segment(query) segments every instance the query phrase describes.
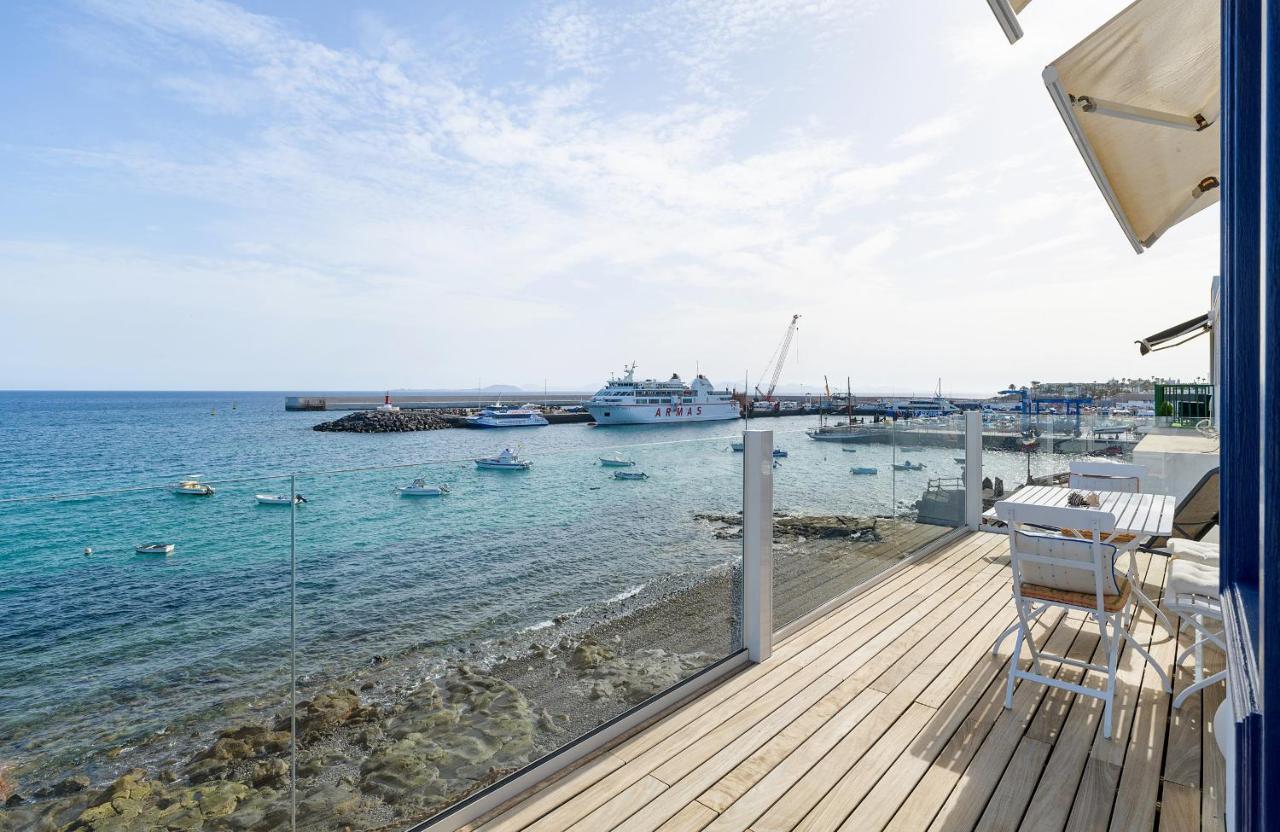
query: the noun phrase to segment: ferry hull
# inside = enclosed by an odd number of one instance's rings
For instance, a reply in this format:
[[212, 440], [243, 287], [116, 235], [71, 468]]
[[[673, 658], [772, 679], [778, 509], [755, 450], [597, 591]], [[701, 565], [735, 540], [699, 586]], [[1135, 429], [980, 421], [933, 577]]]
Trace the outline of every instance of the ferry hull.
[[711, 404], [674, 406], [666, 405], [650, 405], [588, 404], [588, 410], [598, 425], [673, 424], [692, 422], [734, 420], [740, 418], [740, 413], [735, 403], [713, 403]]

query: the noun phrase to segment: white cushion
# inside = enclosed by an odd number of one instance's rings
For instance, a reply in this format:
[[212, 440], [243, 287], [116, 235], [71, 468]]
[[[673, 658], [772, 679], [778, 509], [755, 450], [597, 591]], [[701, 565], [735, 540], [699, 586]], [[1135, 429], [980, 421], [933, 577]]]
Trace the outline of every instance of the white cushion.
[[1166, 594], [1172, 596], [1191, 594], [1217, 599], [1219, 594], [1219, 573], [1216, 567], [1207, 566], [1190, 560], [1174, 559], [1169, 562], [1169, 574], [1166, 584]]
[[[1030, 561], [1019, 561], [1019, 571], [1022, 582], [1073, 592], [1096, 593], [1096, 585], [1092, 567], [1094, 560], [1092, 541], [1080, 538], [1072, 538], [1049, 534], [1034, 534], [1022, 531], [1012, 533], [1012, 542], [1017, 554], [1081, 562], [1081, 568], [1054, 565]], [[1103, 595], [1117, 595], [1121, 593], [1113, 565], [1118, 551], [1116, 546], [1103, 543], [1102, 547], [1104, 568], [1109, 567], [1103, 578]]]
[[1174, 538], [1168, 541], [1166, 549], [1174, 559], [1191, 561], [1216, 568], [1220, 561], [1218, 544]]

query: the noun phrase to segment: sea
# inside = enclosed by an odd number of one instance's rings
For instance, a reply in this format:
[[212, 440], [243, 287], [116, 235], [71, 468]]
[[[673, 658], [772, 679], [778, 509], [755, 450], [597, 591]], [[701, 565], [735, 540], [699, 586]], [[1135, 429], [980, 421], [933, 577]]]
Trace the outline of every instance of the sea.
[[[741, 543], [716, 538], [697, 514], [740, 511], [743, 456], [730, 448], [741, 422], [598, 428], [582, 424], [491, 431], [454, 429], [390, 434], [317, 433], [312, 426], [344, 414], [284, 411], [284, 392], [0, 392], [0, 719], [0, 767], [12, 767], [24, 785], [49, 783], [76, 771], [100, 779], [130, 765], [148, 748], [194, 745], [229, 722], [278, 714], [287, 706], [291, 681], [308, 690], [377, 662], [412, 661], [414, 673], [432, 673], [460, 655], [495, 660], [522, 650], [556, 619], [608, 617], [717, 569], [732, 569]], [[932, 478], [960, 475], [958, 448], [863, 446], [854, 453], [806, 438], [818, 416], [762, 419], [786, 454], [773, 469], [776, 511], [868, 515], [907, 511]], [[987, 453], [985, 469], [1011, 483], [1066, 466], [1055, 454]], [[527, 472], [480, 471], [471, 460], [512, 447], [534, 463]], [[616, 481], [598, 459], [617, 453], [634, 460], [647, 481]], [[450, 489], [444, 497], [402, 498], [395, 489], [420, 477]], [[210, 497], [175, 495], [167, 486], [195, 474], [216, 488]], [[298, 508], [258, 505], [255, 494], [304, 494]], [[175, 544], [169, 557], [138, 555], [135, 546], [154, 541]], [[906, 458], [926, 464], [923, 471], [893, 472], [889, 463]], [[851, 476], [853, 465], [879, 467], [878, 476]], [[724, 598], [726, 617], [738, 601]]]

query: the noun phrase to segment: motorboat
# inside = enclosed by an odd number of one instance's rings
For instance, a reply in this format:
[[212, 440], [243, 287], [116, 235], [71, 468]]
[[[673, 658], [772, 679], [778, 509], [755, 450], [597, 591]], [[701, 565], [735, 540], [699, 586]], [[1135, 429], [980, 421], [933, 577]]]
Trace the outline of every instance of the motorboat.
[[648, 480], [648, 474], [641, 472], [619, 471], [615, 471], [613, 474], [613, 478], [619, 480]]
[[410, 485], [397, 488], [398, 493], [402, 496], [410, 497], [415, 496], [441, 496], [449, 493], [448, 487], [444, 485], [435, 485], [429, 484], [424, 478], [416, 478]]
[[744, 441], [739, 440], [731, 441], [730, 446], [731, 450], [735, 452], [743, 452], [745, 447]]
[[878, 474], [878, 468], [862, 466], [855, 466], [850, 469], [850, 473], [857, 475], [873, 475]]
[[774, 449], [772, 452], [773, 457], [778, 458], [785, 458], [788, 456], [788, 452], [786, 450], [778, 449]]
[[255, 497], [256, 502], [261, 505], [279, 505], [302, 504], [306, 503], [306, 499], [300, 494], [292, 496], [277, 494], [257, 494]]
[[893, 463], [893, 469], [899, 471], [919, 471], [924, 469], [925, 465], [922, 463], [911, 463], [908, 459], [902, 463]]
[[841, 448], [841, 452], [853, 453], [857, 453], [858, 448], [843, 447], [845, 448]]
[[212, 495], [215, 490], [212, 486], [200, 482], [195, 478], [191, 478], [180, 481], [169, 488], [175, 494], [183, 495], [206, 496]]
[[634, 466], [637, 462], [623, 457], [620, 453], [616, 453], [608, 457], [599, 457], [600, 464], [605, 467], [629, 467]]
[[958, 464], [963, 465], [967, 463], [966, 457], [953, 457], [953, 460]]
[[150, 542], [139, 545], [135, 547], [135, 552], [139, 554], [152, 555], [160, 555], [167, 556], [172, 554], [175, 548], [174, 544], [159, 542]]
[[528, 470], [533, 462], [520, 458], [518, 453], [505, 448], [501, 453], [493, 457], [479, 458], [475, 459], [475, 464], [478, 469], [493, 470]]

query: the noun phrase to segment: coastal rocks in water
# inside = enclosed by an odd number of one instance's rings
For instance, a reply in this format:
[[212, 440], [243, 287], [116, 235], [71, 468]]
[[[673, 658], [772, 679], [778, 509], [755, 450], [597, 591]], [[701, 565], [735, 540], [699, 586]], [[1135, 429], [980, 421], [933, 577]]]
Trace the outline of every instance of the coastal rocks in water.
[[669, 688], [712, 661], [713, 657], [705, 653], [675, 654], [659, 649], [647, 649], [621, 656], [613, 656], [598, 663], [582, 677], [587, 696], [593, 699], [615, 699], [630, 704], [636, 704]]
[[432, 412], [417, 410], [380, 411], [356, 411], [336, 420], [315, 425], [312, 430], [326, 432], [347, 432], [370, 433], [420, 431], [442, 429], [451, 427], [451, 423]]
[[266, 759], [281, 760], [289, 751], [291, 737], [286, 723], [283, 730], [272, 730], [263, 726], [243, 726], [221, 732], [213, 745], [195, 757], [184, 772], [190, 783], [200, 783], [233, 777], [233, 772], [244, 771], [247, 779], [252, 780], [262, 776], [264, 769], [259, 761]]
[[[336, 727], [350, 723], [376, 720], [379, 715], [377, 706], [362, 706], [359, 696], [354, 690], [347, 689], [340, 691], [327, 691], [299, 704], [298, 735], [301, 741], [308, 742]], [[288, 731], [288, 719], [286, 718], [276, 725], [277, 730]]]
[[596, 668], [603, 663], [616, 657], [616, 652], [606, 646], [600, 644], [590, 635], [581, 640], [573, 650], [569, 663], [572, 667], [581, 670], [588, 670]]
[[[877, 542], [880, 538], [876, 526], [876, 518], [838, 515], [820, 516], [783, 516], [774, 516], [774, 538], [839, 539], [853, 539], [860, 542]], [[741, 514], [728, 515], [716, 514], [696, 514], [695, 519], [722, 524], [714, 533], [716, 537], [724, 539], [740, 537], [743, 520]]]
[[427, 685], [413, 695], [386, 724], [386, 733], [391, 742], [370, 754], [361, 767], [360, 789], [391, 804], [412, 803], [426, 805], [494, 780], [509, 770], [525, 764], [533, 755], [536, 720], [526, 699], [510, 683], [463, 668], [437, 686]]

